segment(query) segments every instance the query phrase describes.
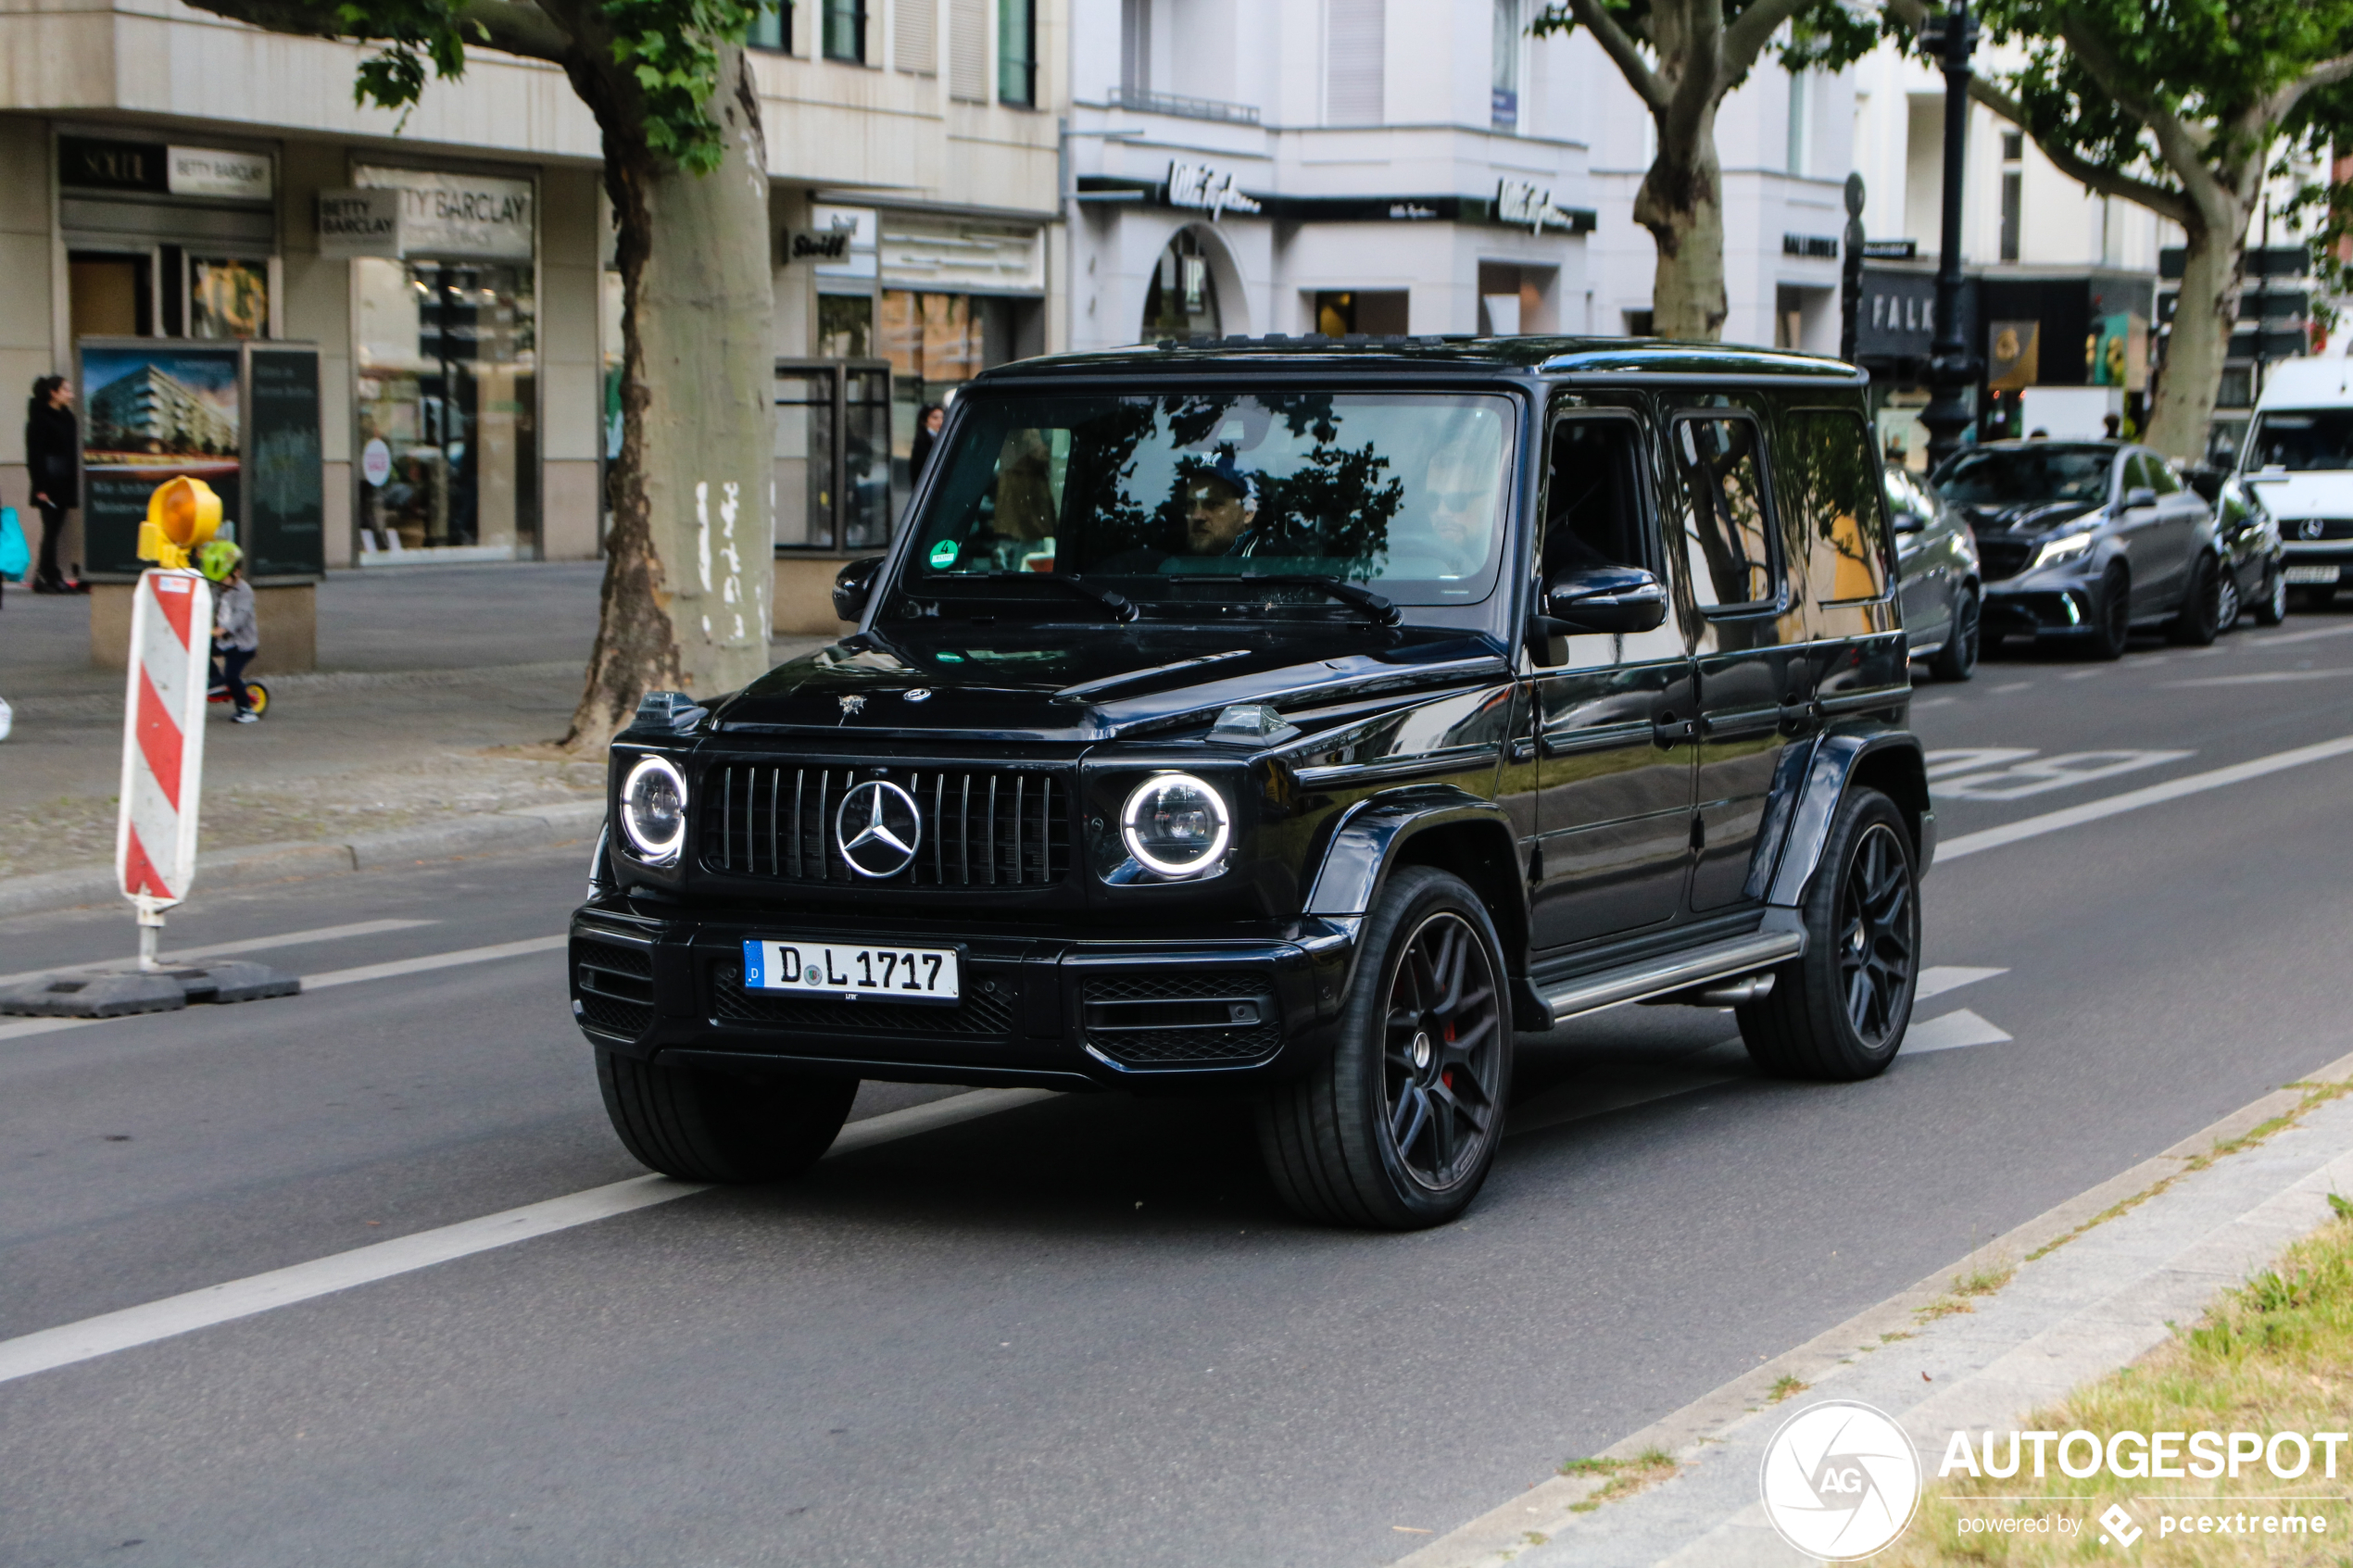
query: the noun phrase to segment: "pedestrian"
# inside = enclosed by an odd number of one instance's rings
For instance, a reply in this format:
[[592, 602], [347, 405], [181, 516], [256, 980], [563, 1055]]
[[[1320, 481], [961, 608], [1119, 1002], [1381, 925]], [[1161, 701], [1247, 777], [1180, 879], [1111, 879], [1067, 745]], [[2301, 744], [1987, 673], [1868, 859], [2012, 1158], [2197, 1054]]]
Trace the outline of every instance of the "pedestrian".
[[24, 442], [32, 500], [41, 516], [42, 531], [33, 592], [43, 594], [79, 592], [80, 584], [69, 583], [58, 568], [57, 556], [68, 509], [79, 505], [80, 435], [72, 410], [73, 388], [63, 376], [48, 375], [35, 379], [29, 403]]
[[213, 679], [216, 685], [225, 685], [235, 706], [233, 721], [241, 724], [258, 722], [244, 673], [258, 650], [258, 639], [254, 593], [242, 572], [242, 551], [233, 542], [214, 539], [197, 551], [198, 571], [214, 583]]
[[910, 460], [910, 482], [920, 479], [944, 420], [944, 409], [940, 405], [926, 404], [919, 411], [916, 430], [912, 441]]
[[2121, 416], [2114, 411], [2103, 416], [2104, 438], [2110, 441], [2121, 440]]

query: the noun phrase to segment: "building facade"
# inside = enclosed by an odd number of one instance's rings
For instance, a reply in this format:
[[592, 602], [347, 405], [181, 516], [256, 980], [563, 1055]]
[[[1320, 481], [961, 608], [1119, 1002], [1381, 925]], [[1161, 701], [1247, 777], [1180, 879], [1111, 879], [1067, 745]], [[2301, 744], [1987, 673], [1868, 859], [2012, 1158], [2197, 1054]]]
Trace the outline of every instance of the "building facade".
[[[419, 561], [593, 558], [599, 547], [603, 468], [616, 438], [620, 307], [594, 121], [556, 69], [477, 50], [461, 82], [433, 82], [408, 117], [354, 107], [350, 88], [363, 49], [265, 33], [166, 0], [125, 0], [69, 10], [0, 0], [0, 54], [19, 66], [0, 78], [0, 178], [13, 195], [0, 220], [0, 388], [77, 370], [84, 339], [186, 344], [257, 337], [318, 345], [328, 569]], [[901, 505], [917, 408], [988, 363], [1053, 346], [1060, 336], [1056, 119], [1068, 54], [1063, 0], [824, 0], [779, 6], [760, 19], [750, 51], [767, 139], [779, 369], [779, 551], [829, 577], [822, 559], [858, 546]], [[0, 420], [0, 501], [26, 505], [20, 420]], [[140, 419], [160, 418], [169, 392], [151, 377], [85, 408], [94, 418], [136, 395]]]

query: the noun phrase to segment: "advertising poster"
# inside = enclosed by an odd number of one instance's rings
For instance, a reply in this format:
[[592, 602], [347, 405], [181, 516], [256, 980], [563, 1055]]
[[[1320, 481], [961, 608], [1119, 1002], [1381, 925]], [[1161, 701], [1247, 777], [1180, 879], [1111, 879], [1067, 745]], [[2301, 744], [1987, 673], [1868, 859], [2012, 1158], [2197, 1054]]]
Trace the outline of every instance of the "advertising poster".
[[222, 497], [224, 517], [243, 517], [240, 491], [241, 426], [239, 391], [241, 346], [232, 342], [216, 347], [156, 340], [89, 339], [80, 345], [84, 452], [83, 522], [88, 571], [97, 580], [127, 580], [142, 570], [135, 545], [149, 496], [157, 485], [181, 474], [202, 480]]
[[323, 572], [324, 495], [321, 465], [319, 368], [315, 348], [255, 345], [251, 345], [245, 416], [245, 512], [240, 535], [250, 574], [257, 578], [319, 575]]

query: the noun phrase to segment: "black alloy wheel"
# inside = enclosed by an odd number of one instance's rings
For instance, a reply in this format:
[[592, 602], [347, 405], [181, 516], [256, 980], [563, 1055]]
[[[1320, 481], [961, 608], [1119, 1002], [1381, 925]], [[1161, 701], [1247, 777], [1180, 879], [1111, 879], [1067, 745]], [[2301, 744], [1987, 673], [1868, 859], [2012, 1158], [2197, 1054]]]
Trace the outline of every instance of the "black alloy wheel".
[[2284, 570], [2275, 562], [2267, 566], [2262, 591], [2251, 607], [2254, 619], [2259, 626], [2271, 627], [2283, 623], [2288, 612], [2289, 593]]
[[1964, 682], [1973, 677], [1980, 657], [1982, 612], [1977, 590], [1966, 587], [1954, 607], [1952, 628], [1943, 646], [1929, 663], [1931, 674], [1939, 681]]
[[2244, 608], [2236, 581], [2235, 569], [2220, 571], [2217, 619], [2218, 632], [2226, 633], [2236, 627]]
[[2169, 639], [2178, 644], [2198, 646], [2211, 646], [2221, 631], [2221, 586], [2223, 576], [2213, 556], [2201, 553], [2194, 562], [2189, 584], [2174, 617], [2167, 629]]
[[2093, 602], [2090, 650], [2095, 659], [2111, 660], [2120, 659], [2129, 647], [2132, 626], [2130, 570], [2120, 561], [2113, 563], [2107, 569]]
[[1850, 1082], [1882, 1073], [1899, 1049], [1911, 1015], [1919, 968], [1920, 921], [1916, 864], [1908, 825], [1891, 799], [1876, 791], [1857, 785], [1842, 805], [1802, 910], [1808, 948], [1803, 956], [1781, 966], [1767, 997], [1736, 1010], [1743, 1038], [1753, 1059], [1768, 1072], [1793, 1077]]
[[1482, 901], [1461, 879], [1430, 867], [1406, 867], [1393, 872], [1366, 927], [1354, 985], [1331, 1053], [1301, 1079], [1268, 1090], [1257, 1106], [1262, 1151], [1273, 1183], [1290, 1209], [1309, 1220], [1376, 1228], [1412, 1229], [1441, 1223], [1463, 1212], [1485, 1180], [1501, 1140], [1511, 1073], [1510, 1012], [1500, 945]]
[[600, 1048], [598, 1053], [598, 1079], [612, 1126], [630, 1154], [655, 1171], [682, 1180], [724, 1184], [761, 1184], [797, 1175], [822, 1158], [844, 1124], [858, 1086], [855, 1078], [743, 1077], [651, 1063]]

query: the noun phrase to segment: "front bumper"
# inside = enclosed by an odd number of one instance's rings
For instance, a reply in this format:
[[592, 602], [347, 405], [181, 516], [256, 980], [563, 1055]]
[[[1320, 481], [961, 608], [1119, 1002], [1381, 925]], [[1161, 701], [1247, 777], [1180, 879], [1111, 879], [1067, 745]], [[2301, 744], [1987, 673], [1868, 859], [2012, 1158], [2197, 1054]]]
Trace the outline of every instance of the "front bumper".
[[2031, 576], [1986, 587], [1981, 612], [1981, 628], [1986, 633], [2001, 634], [2031, 633], [2039, 635], [2082, 633], [2092, 631], [2094, 584], [2060, 580], [2055, 572], [2039, 579]]
[[[570, 981], [575, 1020], [597, 1047], [646, 1060], [741, 1071], [779, 1070], [928, 1083], [1132, 1088], [1237, 1082], [1289, 1074], [1323, 1049], [1343, 997], [1357, 922], [1311, 918], [1239, 935], [1172, 932], [1111, 936], [1076, 925], [1014, 928], [824, 917], [679, 912], [618, 895], [584, 905], [572, 922]], [[741, 983], [742, 942], [761, 936], [959, 947], [963, 998], [951, 1008], [750, 992]]]

